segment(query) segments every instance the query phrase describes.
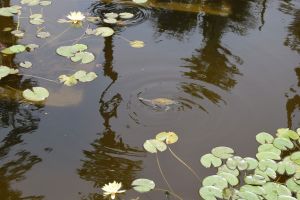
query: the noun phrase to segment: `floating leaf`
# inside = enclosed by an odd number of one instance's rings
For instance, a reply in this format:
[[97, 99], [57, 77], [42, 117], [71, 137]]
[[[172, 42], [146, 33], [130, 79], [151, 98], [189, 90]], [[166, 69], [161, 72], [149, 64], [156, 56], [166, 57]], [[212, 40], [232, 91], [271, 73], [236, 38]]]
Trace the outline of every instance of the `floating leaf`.
[[32, 63], [28, 61], [23, 61], [25, 62], [21, 62], [19, 65], [24, 68], [31, 68], [32, 67]]
[[296, 152], [294, 152], [291, 156], [290, 158], [291, 160], [292, 161], [298, 165], [300, 165], [300, 151]]
[[109, 24], [113, 24], [117, 23], [117, 20], [114, 18], [107, 18], [103, 19], [104, 22]]
[[0, 8], [0, 16], [9, 17], [11, 17], [15, 15], [16, 14], [20, 13], [21, 6], [20, 8], [20, 6], [14, 5], [15, 6], [8, 7], [4, 7]]
[[291, 149], [295, 146], [294, 145], [290, 140], [291, 139], [283, 138], [276, 138], [273, 143], [273, 145], [277, 148], [281, 150], [286, 150]]
[[216, 187], [212, 186], [204, 186], [206, 187], [201, 187], [199, 191], [200, 196], [204, 199], [207, 200], [217, 200], [217, 198], [223, 198], [223, 195], [222, 190]]
[[76, 85], [78, 81], [77, 80], [74, 76], [61, 75], [58, 77], [61, 83], [64, 83], [64, 85], [71, 86]]
[[212, 176], [207, 176], [207, 177], [203, 179], [202, 184], [204, 186], [214, 186], [218, 188], [223, 190], [223, 189], [228, 187], [228, 183], [227, 183], [226, 179], [219, 175], [210, 175]]
[[133, 2], [140, 4], [145, 3], [149, 0], [133, 0]]
[[276, 171], [277, 169], [277, 164], [274, 160], [268, 159], [262, 159], [264, 160], [260, 160], [259, 165], [259, 169], [263, 171], [264, 171], [268, 168], [270, 168]]
[[217, 174], [219, 174], [223, 172], [233, 174], [235, 176], [239, 176], [239, 170], [235, 169], [233, 170], [228, 168], [227, 165], [222, 165], [222, 166], [218, 168], [218, 170]]
[[272, 152], [260, 152], [256, 154], [257, 159], [260, 160], [270, 159], [273, 160], [279, 160], [281, 159], [280, 155], [276, 154]]
[[200, 160], [201, 164], [205, 167], [207, 168], [211, 167], [212, 164], [214, 167], [218, 167], [221, 166], [222, 162], [220, 158], [217, 157], [212, 154], [206, 154], [202, 156]]
[[40, 1], [41, 0], [21, 0], [21, 4], [27, 4], [28, 6], [32, 6], [39, 5]]
[[230, 158], [228, 158], [226, 162], [226, 164], [228, 168], [233, 170], [237, 168], [238, 163], [236, 159]]
[[277, 200], [298, 200], [296, 198], [289, 196], [284, 195], [280, 195], [280, 197], [279, 195]]
[[257, 168], [258, 164], [258, 161], [255, 159], [250, 157], [247, 157], [243, 159], [248, 163], [248, 167], [247, 170], [252, 170], [256, 168]]
[[130, 41], [129, 43], [131, 47], [136, 48], [140, 48], [144, 47], [144, 42], [143, 41], [135, 40], [134, 41]]
[[13, 34], [15, 36], [20, 38], [24, 36], [24, 32], [19, 30], [15, 30], [10, 33]]
[[257, 142], [259, 142], [261, 144], [269, 144], [273, 143], [274, 137], [268, 133], [264, 132], [262, 132], [256, 135], [256, 137]]
[[47, 32], [41, 31], [43, 32], [38, 32], [37, 35], [38, 38], [40, 38], [44, 39], [50, 37], [51, 34], [48, 32]]
[[273, 146], [275, 145], [271, 144], [262, 144], [264, 145], [260, 145], [258, 148], [258, 152], [272, 152], [279, 155], [281, 154], [281, 150], [280, 150], [277, 148]]
[[286, 186], [279, 184], [271, 182], [267, 183], [262, 187], [265, 189], [266, 193], [265, 198], [269, 200], [277, 199], [279, 195], [283, 195], [290, 196], [291, 194], [291, 192]]
[[87, 73], [86, 71], [80, 70], [81, 71], [77, 71], [74, 75], [74, 77], [80, 81], [81, 82], [88, 82], [93, 81], [96, 77], [97, 79], [97, 77], [96, 73], [92, 72]]
[[256, 194], [249, 191], [242, 191], [244, 192], [239, 192], [238, 195], [239, 196], [243, 199], [246, 200], [260, 200], [260, 199]]
[[106, 13], [103, 15], [107, 18], [117, 18], [119, 15], [117, 13], [111, 12], [110, 13]]
[[100, 17], [97, 17], [89, 16], [85, 19], [88, 19], [86, 20], [92, 23], [97, 23], [101, 21]]
[[146, 140], [143, 146], [144, 146], [145, 150], [151, 153], [157, 153], [157, 150], [161, 152], [165, 151], [167, 148], [166, 144], [158, 140], [154, 139], [149, 139], [151, 140]]
[[52, 2], [50, 1], [41, 1], [40, 0], [39, 5], [43, 6], [47, 6], [52, 4]]
[[248, 167], [248, 163], [243, 159], [239, 161], [238, 160], [237, 167], [239, 170], [246, 170]]
[[291, 161], [282, 161], [277, 164], [278, 168], [277, 167], [277, 172], [282, 175], [286, 173], [287, 175], [291, 175], [295, 173], [296, 173], [296, 169], [294, 165]]
[[13, 46], [3, 49], [1, 52], [5, 54], [11, 54], [20, 53], [26, 50], [26, 47], [23, 45], [13, 45]]
[[108, 37], [114, 34], [114, 30], [108, 27], [98, 27], [100, 28], [96, 28], [95, 31], [96, 31], [95, 35], [97, 36]]
[[178, 137], [176, 133], [172, 132], [160, 132], [162, 133], [158, 133], [156, 136], [156, 139], [164, 142], [165, 140], [166, 142], [166, 144], [172, 144], [178, 141]]
[[11, 74], [15, 74], [19, 72], [18, 69], [13, 69], [6, 66], [0, 66], [0, 80], [5, 77]]
[[44, 23], [45, 21], [41, 18], [43, 17], [42, 14], [34, 14], [30, 15], [30, 23], [36, 25], [40, 25]]
[[240, 191], [248, 191], [254, 193], [258, 195], [264, 195], [266, 193], [264, 188], [260, 186], [247, 185], [243, 185], [240, 189]]
[[295, 140], [299, 139], [300, 136], [294, 131], [291, 130], [287, 128], [282, 128], [277, 130], [277, 134], [276, 134], [278, 137], [289, 138], [293, 140]]
[[135, 16], [131, 13], [125, 12], [121, 12], [123, 13], [119, 13], [119, 17], [123, 19], [129, 19]]
[[213, 151], [211, 151], [213, 155], [219, 158], [223, 159], [227, 159], [233, 156], [232, 154], [234, 153], [233, 149], [229, 148], [230, 147], [221, 146], [220, 147], [216, 147], [211, 150]]
[[245, 183], [251, 185], [264, 185], [266, 182], [265, 178], [263, 176], [257, 175], [248, 175], [250, 176], [246, 176], [244, 179]]
[[33, 87], [32, 90], [28, 89], [24, 90], [23, 93], [22, 92], [24, 98], [30, 101], [42, 101], [46, 99], [49, 95], [49, 94], [48, 90], [42, 87]]
[[136, 191], [141, 193], [148, 192], [151, 190], [153, 190], [155, 188], [155, 184], [152, 180], [146, 179], [137, 179], [133, 181], [131, 185], [132, 185], [134, 190], [136, 190]]
[[27, 47], [25, 48], [29, 48], [30, 53], [31, 52], [35, 50], [35, 49], [39, 47], [39, 45], [35, 44], [29, 44], [25, 46]]
[[91, 62], [94, 61], [95, 57], [92, 53], [88, 52], [81, 52], [77, 53], [72, 57], [71, 58], [72, 61], [75, 62], [81, 61], [82, 64], [86, 64]]
[[296, 183], [293, 177], [289, 179], [288, 179], [286, 183], [286, 185], [288, 188], [289, 189], [293, 192], [299, 192], [300, 190], [300, 185]]
[[223, 173], [218, 173], [218, 175], [226, 179], [226, 180], [231, 186], [235, 186], [238, 185], [239, 181], [237, 177], [230, 173], [222, 172]]

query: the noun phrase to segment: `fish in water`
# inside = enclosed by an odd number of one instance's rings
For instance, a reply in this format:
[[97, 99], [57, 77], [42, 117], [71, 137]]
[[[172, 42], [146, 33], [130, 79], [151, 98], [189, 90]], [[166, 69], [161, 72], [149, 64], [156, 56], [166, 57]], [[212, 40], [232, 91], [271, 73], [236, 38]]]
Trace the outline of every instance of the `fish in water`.
[[171, 106], [179, 103], [171, 99], [165, 98], [146, 99], [141, 97], [137, 98], [143, 103], [149, 106], [152, 106], [153, 108], [165, 110], [166, 111], [170, 109], [170, 105]]

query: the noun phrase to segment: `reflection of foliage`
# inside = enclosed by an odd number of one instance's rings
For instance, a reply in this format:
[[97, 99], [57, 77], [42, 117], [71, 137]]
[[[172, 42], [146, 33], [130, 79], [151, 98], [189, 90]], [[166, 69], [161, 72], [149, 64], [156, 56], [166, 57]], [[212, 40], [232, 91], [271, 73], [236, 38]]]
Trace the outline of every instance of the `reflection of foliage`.
[[300, 10], [295, 8], [296, 6], [294, 5], [292, 0], [282, 0], [280, 4], [279, 10], [284, 13], [288, 15], [292, 15], [294, 19], [293, 19], [292, 23], [288, 26], [288, 34], [285, 39], [284, 44], [289, 47], [293, 50], [298, 51], [296, 52], [300, 53]]
[[[295, 118], [296, 113], [299, 113], [300, 109], [300, 96], [299, 94], [295, 94], [294, 96], [287, 99], [286, 107], [287, 113], [287, 119], [288, 127], [291, 128], [295, 127], [299, 127], [300, 123], [299, 119], [297, 117], [297, 115]], [[298, 78], [298, 87], [300, 87], [300, 68], [296, 68], [295, 71]], [[296, 93], [296, 90], [292, 88], [291, 87], [291, 91], [294, 93]], [[297, 122], [298, 119], [298, 124], [294, 124], [297, 123]]]
[[[78, 173], [82, 179], [93, 182], [95, 187], [100, 188], [106, 183], [115, 181], [120, 182], [124, 185], [124, 188], [129, 188], [132, 181], [135, 177], [135, 174], [141, 170], [142, 161], [134, 159], [143, 152], [137, 148], [133, 148], [123, 142], [122, 138], [116, 135], [115, 131], [112, 131], [110, 122], [112, 118], [117, 118], [117, 114], [118, 108], [122, 101], [122, 97], [118, 92], [110, 98], [106, 100], [106, 95], [110, 88], [115, 82], [119, 74], [113, 70], [113, 42], [112, 38], [105, 38], [105, 44], [104, 53], [105, 57], [104, 70], [104, 74], [109, 77], [112, 81], [102, 93], [100, 99], [100, 106], [99, 111], [103, 121], [104, 130], [101, 138], [95, 140], [91, 145], [93, 149], [89, 151], [84, 151], [85, 158], [82, 167], [78, 171]], [[82, 199], [96, 200], [103, 199], [102, 195], [98, 193], [92, 193]]]

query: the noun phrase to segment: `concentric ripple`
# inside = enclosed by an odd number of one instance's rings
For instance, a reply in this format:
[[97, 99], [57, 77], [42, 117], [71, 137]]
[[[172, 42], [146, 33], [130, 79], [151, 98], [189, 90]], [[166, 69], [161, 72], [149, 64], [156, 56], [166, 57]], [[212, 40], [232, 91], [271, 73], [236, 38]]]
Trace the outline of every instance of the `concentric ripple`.
[[120, 3], [109, 3], [99, 2], [94, 4], [91, 10], [92, 14], [93, 14], [102, 18], [100, 19], [103, 19], [105, 14], [113, 12], [116, 13], [128, 12], [133, 14], [134, 16], [133, 18], [127, 19], [123, 19], [122, 21], [122, 25], [125, 26], [136, 25], [141, 23], [145, 21], [149, 18], [150, 14], [150, 9], [147, 8], [136, 4], [124, 3], [118, 2]]

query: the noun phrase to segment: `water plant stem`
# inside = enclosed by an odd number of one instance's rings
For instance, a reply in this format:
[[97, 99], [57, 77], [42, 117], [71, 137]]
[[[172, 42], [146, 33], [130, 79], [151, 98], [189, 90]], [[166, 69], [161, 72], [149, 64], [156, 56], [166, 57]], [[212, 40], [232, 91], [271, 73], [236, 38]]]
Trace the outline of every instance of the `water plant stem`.
[[17, 19], [17, 25], [16, 29], [18, 32], [20, 25], [20, 18], [21, 12], [19, 12]]
[[200, 180], [200, 178], [198, 174], [185, 162], [173, 152], [169, 146], [168, 145], [168, 149], [175, 158], [182, 164], [187, 168], [188, 168], [189, 171], [199, 180]]
[[119, 35], [116, 35], [116, 37], [118, 37], [128, 42], [132, 42], [131, 41], [124, 37]]
[[69, 27], [67, 28], [62, 32], [55, 37], [53, 39], [49, 40], [43, 44], [40, 48], [44, 47], [45, 46], [49, 43], [54, 41], [60, 37], [70, 29], [72, 27]]
[[159, 188], [155, 188], [154, 190], [160, 191], [167, 192], [171, 195], [175, 197], [180, 200], [182, 200], [184, 199], [177, 194], [173, 192], [171, 192], [167, 190]]
[[17, 74], [21, 76], [26, 76], [35, 78], [45, 80], [51, 82], [53, 82], [58, 84], [60, 83], [54, 80], [49, 79], [37, 76], [26, 74]]
[[166, 178], [163, 172], [159, 161], [158, 155], [156, 152], [156, 159], [159, 170], [162, 176], [170, 191], [174, 193], [174, 191], [169, 183]]

